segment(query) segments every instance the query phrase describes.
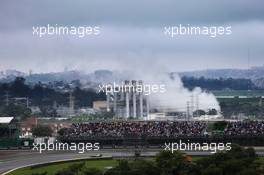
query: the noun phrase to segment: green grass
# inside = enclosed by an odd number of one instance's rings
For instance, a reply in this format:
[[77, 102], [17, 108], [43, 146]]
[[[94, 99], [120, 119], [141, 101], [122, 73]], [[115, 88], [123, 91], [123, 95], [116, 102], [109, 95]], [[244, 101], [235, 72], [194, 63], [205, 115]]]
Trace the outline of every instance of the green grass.
[[200, 160], [204, 158], [206, 156], [192, 156], [192, 161], [195, 161], [193, 162]]
[[49, 175], [53, 175], [57, 172], [63, 169], [68, 167], [70, 165], [78, 163], [83, 163], [81, 162], [85, 161], [85, 166], [90, 168], [92, 167], [97, 168], [102, 170], [103, 169], [110, 166], [112, 167], [117, 165], [117, 160], [111, 159], [104, 159], [102, 160], [85, 160], [73, 161], [57, 163], [41, 165], [39, 165], [31, 167], [22, 168], [14, 171], [8, 174], [9, 175], [30, 175], [33, 173], [40, 173], [47, 172], [48, 174]]
[[[102, 170], [106, 167], [113, 167], [117, 165], [118, 164], [118, 160], [112, 159], [104, 159], [100, 160], [82, 160], [69, 161], [57, 163], [52, 163], [40, 165], [33, 166], [19, 169], [12, 172], [7, 175], [30, 175], [33, 173], [42, 173], [47, 172], [47, 175], [53, 175], [57, 172], [63, 169], [68, 167], [73, 164], [81, 163], [84, 161], [85, 161], [85, 166], [89, 168], [97, 168], [101, 170]], [[200, 156], [195, 156], [191, 158], [193, 159], [191, 160], [196, 161], [204, 157]], [[152, 157], [148, 157], [150, 158], [144, 158], [149, 161], [154, 161], [154, 158]]]
[[264, 164], [264, 157], [259, 157], [258, 160]]
[[[99, 160], [81, 160], [71, 161], [56, 163], [52, 163], [48, 164], [40, 165], [29, 167], [19, 169], [8, 174], [9, 175], [30, 175], [33, 173], [40, 173], [47, 172], [48, 174], [49, 175], [53, 175], [57, 172], [73, 164], [75, 164], [85, 162], [85, 166], [89, 168], [97, 168], [102, 170], [106, 167], [113, 167], [117, 165], [118, 164], [118, 160], [112, 159], [103, 159]], [[197, 161], [205, 157], [203, 156], [193, 156], [192, 159], [193, 161]], [[262, 161], [264, 165], [264, 157], [259, 157], [257, 161], [262, 163]], [[150, 161], [154, 161], [154, 158], [145, 158]]]

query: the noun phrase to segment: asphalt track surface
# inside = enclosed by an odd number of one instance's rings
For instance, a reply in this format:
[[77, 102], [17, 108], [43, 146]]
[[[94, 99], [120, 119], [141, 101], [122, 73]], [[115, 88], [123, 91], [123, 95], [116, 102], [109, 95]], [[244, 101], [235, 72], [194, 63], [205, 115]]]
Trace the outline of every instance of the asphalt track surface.
[[[116, 158], [129, 157], [134, 156], [134, 151], [136, 150], [122, 149], [105, 149], [103, 150], [87, 152], [82, 154], [75, 152], [55, 151], [40, 153], [35, 151], [29, 150], [1, 150], [0, 153], [0, 172], [1, 174], [10, 170], [21, 167], [52, 162], [68, 160], [79, 159], [90, 159], [97, 155], [97, 154], [101, 154], [103, 158], [104, 157], [111, 157]], [[147, 149], [149, 150], [144, 150], [141, 152], [141, 156], [155, 156], [158, 152], [162, 150], [163, 149]], [[185, 152], [189, 155], [204, 156], [211, 155], [211, 153], [209, 152], [204, 152], [201, 151], [197, 152]], [[264, 156], [264, 148], [255, 148], [257, 153], [261, 156]]]

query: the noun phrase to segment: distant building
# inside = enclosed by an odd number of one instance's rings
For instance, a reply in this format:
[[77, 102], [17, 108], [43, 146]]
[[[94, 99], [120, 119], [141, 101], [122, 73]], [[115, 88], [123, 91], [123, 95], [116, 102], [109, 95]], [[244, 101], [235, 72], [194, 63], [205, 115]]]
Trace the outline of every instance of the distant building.
[[0, 137], [9, 137], [13, 136], [16, 131], [17, 127], [15, 122], [14, 121], [14, 117], [0, 117]]
[[107, 108], [107, 101], [94, 101], [93, 104], [93, 109], [98, 110], [105, 110], [106, 112]]
[[37, 106], [32, 106], [28, 107], [30, 108], [32, 114], [37, 114], [41, 113], [41, 111], [39, 107]]
[[72, 125], [72, 121], [68, 120], [66, 119], [68, 118], [50, 118], [44, 117], [46, 118], [39, 118], [38, 123], [38, 125], [46, 126], [50, 128], [52, 131], [52, 136], [56, 136], [58, 135], [58, 131], [64, 128], [70, 128]]
[[0, 124], [10, 124], [14, 118], [15, 117], [0, 117]]
[[46, 124], [45, 125], [51, 128], [53, 132], [54, 133], [51, 135], [56, 136], [58, 135], [58, 131], [64, 128], [69, 128], [71, 127], [71, 123], [63, 122], [55, 122]]
[[68, 118], [76, 116], [76, 114], [75, 109], [69, 108], [71, 107], [63, 106], [59, 106], [58, 108], [57, 106], [56, 112], [58, 116], [64, 117]]
[[158, 112], [154, 113], [150, 113], [149, 115], [149, 119], [152, 120], [166, 120], [166, 114], [161, 112]]
[[20, 127], [20, 138], [28, 138], [33, 137], [33, 128], [37, 126], [37, 118], [35, 117], [32, 117], [28, 118], [25, 120], [21, 122]]
[[88, 108], [80, 108], [76, 110], [77, 114], [80, 115], [90, 115], [95, 114], [97, 110], [96, 109], [87, 107]]

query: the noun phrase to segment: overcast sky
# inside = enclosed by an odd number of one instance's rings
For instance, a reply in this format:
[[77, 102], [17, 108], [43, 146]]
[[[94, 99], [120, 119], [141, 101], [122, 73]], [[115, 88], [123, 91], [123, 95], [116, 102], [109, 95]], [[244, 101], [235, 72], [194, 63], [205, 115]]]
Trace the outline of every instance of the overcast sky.
[[[250, 66], [264, 65], [264, 0], [222, 0], [217, 2], [210, 0], [182, 0], [178, 1], [174, 0], [135, 0], [131, 1], [117, 0], [106, 1], [102, 0], [91, 1], [87, 0], [80, 1], [52, 0], [39, 1], [33, 0], [0, 0], [0, 70], [13, 69], [27, 72], [31, 69], [35, 72], [57, 72], [65, 69], [63, 68], [84, 70], [88, 72], [98, 69], [123, 70], [139, 68], [140, 70], [149, 69], [158, 69], [168, 71], [180, 71], [197, 70], [209, 68], [248, 68], [248, 50], [250, 50]], [[40, 38], [32, 35], [32, 26], [48, 25], [46, 24], [72, 26], [100, 26], [101, 32], [99, 36], [81, 38], [69, 36], [52, 36]], [[178, 36], [172, 39], [164, 36], [164, 26], [174, 26], [181, 24], [195, 26], [232, 26], [232, 35], [213, 38], [206, 36]]]

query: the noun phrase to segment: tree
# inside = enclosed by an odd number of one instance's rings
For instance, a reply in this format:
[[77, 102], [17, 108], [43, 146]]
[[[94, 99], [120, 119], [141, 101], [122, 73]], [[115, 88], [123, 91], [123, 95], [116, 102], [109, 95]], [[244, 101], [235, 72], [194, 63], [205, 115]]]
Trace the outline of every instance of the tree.
[[215, 109], [211, 109], [206, 113], [209, 115], [217, 115], [217, 110]]
[[161, 168], [161, 170], [162, 174], [166, 175], [175, 174], [180, 174], [183, 172], [187, 171], [186, 167], [189, 162], [187, 161], [186, 157], [182, 152], [176, 151], [173, 153], [169, 151], [162, 151], [157, 155], [156, 160], [157, 166]]
[[31, 116], [31, 111], [30, 109], [25, 107], [26, 106], [18, 105], [11, 104], [7, 106], [2, 109], [2, 111], [0, 111], [1, 115], [6, 116], [12, 116], [18, 119], [23, 119], [28, 117]]
[[61, 128], [58, 132], [58, 133], [60, 136], [64, 136], [67, 130], [67, 128]]
[[257, 87], [253, 81], [249, 79], [237, 79], [229, 78], [225, 79], [221, 78], [218, 79], [201, 77], [199, 78], [183, 76], [182, 79], [184, 86], [185, 87], [191, 90], [195, 88], [196, 87], [201, 87], [202, 89], [211, 90], [221, 90], [225, 89], [238, 90], [246, 90], [250, 89], [251, 90], [259, 89], [261, 88]]
[[222, 131], [224, 131], [225, 127], [226, 129], [227, 123], [226, 121], [217, 121], [219, 122], [215, 122], [213, 125], [213, 130]]
[[223, 173], [221, 168], [217, 167], [215, 167], [217, 166], [213, 164], [211, 165], [207, 168], [202, 171], [202, 174], [205, 175], [222, 175]]
[[199, 110], [201, 109], [194, 111], [193, 114], [194, 116], [199, 117], [205, 115], [207, 113], [203, 110]]
[[33, 128], [33, 136], [40, 137], [47, 137], [52, 136], [53, 131], [52, 130], [49, 126], [39, 125], [37, 127]]
[[202, 171], [202, 174], [209, 175], [213, 174], [212, 175], [216, 174], [217, 175], [237, 175], [246, 174], [247, 172], [251, 172], [250, 174], [254, 175], [260, 173], [257, 173], [257, 169], [261, 166], [257, 164], [255, 164], [256, 158], [255, 152], [253, 148], [247, 149], [243, 149], [245, 148], [238, 146], [240, 145], [231, 145], [232, 149], [230, 151], [217, 153], [199, 160], [196, 162]]
[[22, 77], [16, 77], [15, 81], [14, 79], [14, 82], [11, 83], [10, 88], [9, 88], [13, 95], [20, 97], [26, 97], [24, 96], [28, 97], [30, 90], [29, 85], [28, 87], [25, 83], [25, 79]]

